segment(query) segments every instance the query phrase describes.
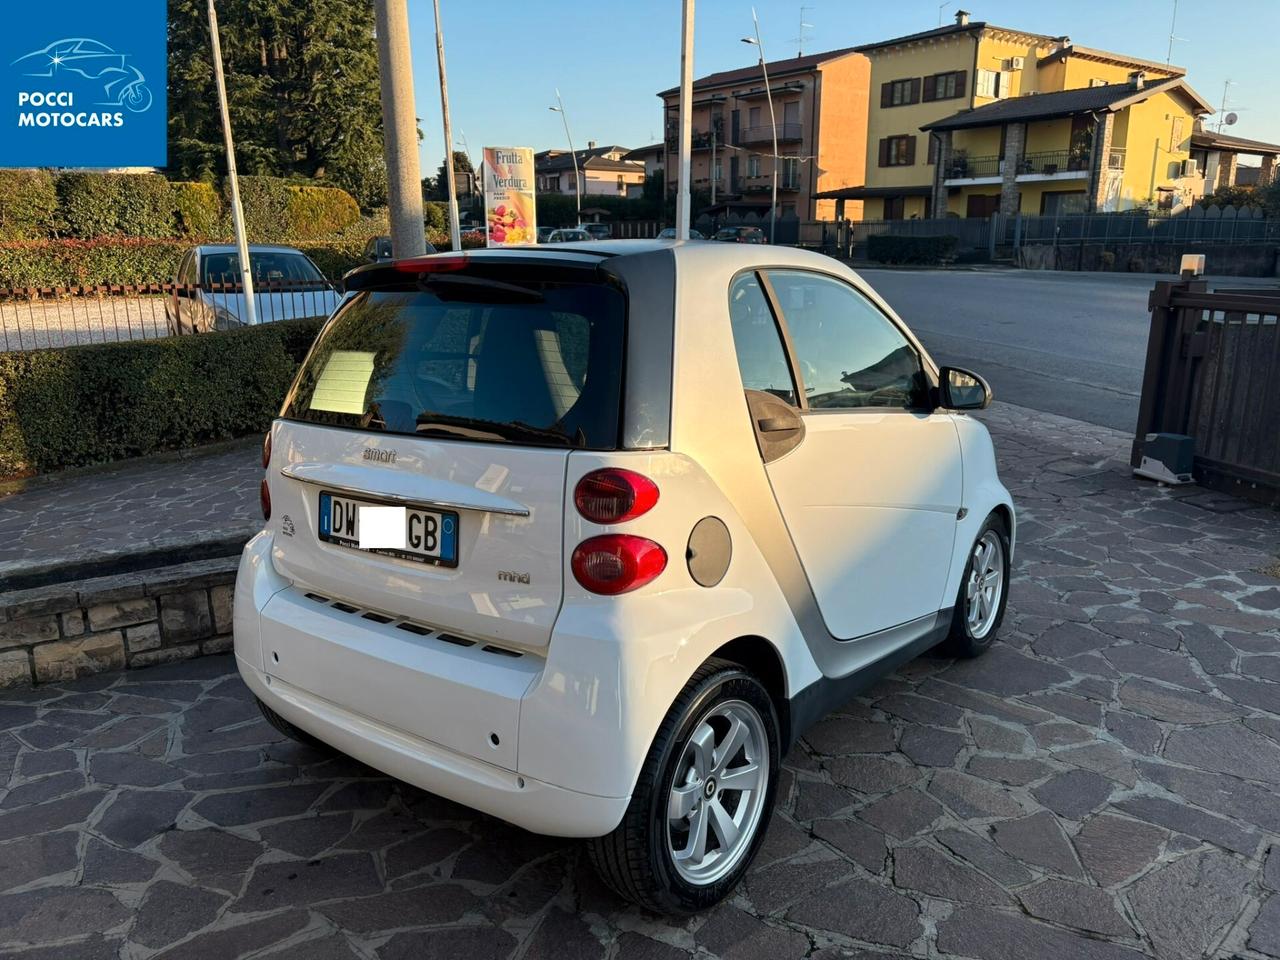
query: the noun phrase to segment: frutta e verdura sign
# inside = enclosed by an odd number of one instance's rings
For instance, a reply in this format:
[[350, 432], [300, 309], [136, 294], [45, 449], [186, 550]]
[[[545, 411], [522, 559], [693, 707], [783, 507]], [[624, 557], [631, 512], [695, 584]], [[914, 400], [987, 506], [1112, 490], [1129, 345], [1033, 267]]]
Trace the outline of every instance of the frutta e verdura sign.
[[0, 134], [0, 167], [65, 167], [81, 168], [164, 167], [167, 159], [167, 5], [165, 0], [130, 0], [126, 3], [105, 3], [100, 0], [59, 0], [51, 4], [6, 3], [3, 29], [0, 33], [0, 88], [5, 106]]
[[497, 247], [533, 244], [537, 242], [534, 166], [533, 148], [521, 147], [485, 147], [484, 152], [484, 192], [487, 246]]

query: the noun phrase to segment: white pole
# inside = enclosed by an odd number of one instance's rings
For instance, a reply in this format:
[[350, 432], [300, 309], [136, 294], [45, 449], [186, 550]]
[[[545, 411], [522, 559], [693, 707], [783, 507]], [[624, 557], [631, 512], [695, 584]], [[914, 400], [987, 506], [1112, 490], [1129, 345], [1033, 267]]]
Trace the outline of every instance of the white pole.
[[689, 240], [691, 221], [691, 182], [692, 110], [694, 24], [694, 0], [683, 0], [680, 101], [679, 112], [680, 123], [679, 142], [679, 171], [677, 209], [677, 239]]
[[575, 177], [575, 192], [577, 215], [576, 226], [582, 227], [581, 212], [582, 182], [566, 113], [558, 87], [555, 91], [558, 106], [552, 109], [559, 113], [562, 117], [570, 150]]
[[446, 146], [446, 165], [451, 245], [452, 250], [457, 251], [461, 250], [459, 215], [456, 192], [456, 182], [453, 158], [453, 144], [447, 88], [446, 65], [440, 13], [440, 0], [434, 0], [434, 6], [436, 33], [436, 41], [442, 109], [444, 142]]
[[770, 215], [770, 228], [769, 243], [776, 243], [775, 235], [777, 204], [778, 178], [779, 155], [777, 135], [777, 127], [767, 70], [766, 60], [760, 36], [758, 19], [754, 6], [752, 12], [755, 29], [756, 44], [759, 50], [761, 67], [772, 128], [773, 162], [772, 193]]
[[[388, 206], [390, 215], [393, 255], [400, 260], [425, 254], [425, 237], [417, 119], [415, 107], [408, 19], [406, 0], [374, 0], [374, 7], [378, 47], [384, 138], [384, 152], [388, 175]], [[446, 151], [452, 150], [451, 144], [445, 143]]]
[[248, 245], [238, 185], [238, 177], [225, 83], [217, 17], [214, 0], [208, 0], [208, 16], [212, 42], [212, 56], [226, 149], [231, 196], [233, 226], [236, 238], [244, 302], [244, 313], [243, 322], [249, 325], [257, 325], [256, 307]]

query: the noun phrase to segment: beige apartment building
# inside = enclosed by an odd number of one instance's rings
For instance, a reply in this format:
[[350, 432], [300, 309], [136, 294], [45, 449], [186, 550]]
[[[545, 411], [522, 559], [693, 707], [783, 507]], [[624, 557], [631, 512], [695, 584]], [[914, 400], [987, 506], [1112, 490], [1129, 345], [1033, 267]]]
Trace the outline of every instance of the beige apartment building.
[[[820, 192], [863, 183], [865, 166], [869, 70], [868, 59], [850, 48], [767, 62], [767, 67], [778, 137], [778, 215], [806, 220], [833, 219], [836, 204], [815, 197]], [[693, 83], [691, 188], [714, 194], [713, 212], [769, 214], [773, 181], [773, 130], [762, 70], [758, 64], [701, 77]], [[663, 169], [667, 191], [677, 190], [679, 171], [679, 87], [659, 92], [664, 104], [665, 129]], [[844, 215], [857, 218], [861, 211], [849, 204]]]

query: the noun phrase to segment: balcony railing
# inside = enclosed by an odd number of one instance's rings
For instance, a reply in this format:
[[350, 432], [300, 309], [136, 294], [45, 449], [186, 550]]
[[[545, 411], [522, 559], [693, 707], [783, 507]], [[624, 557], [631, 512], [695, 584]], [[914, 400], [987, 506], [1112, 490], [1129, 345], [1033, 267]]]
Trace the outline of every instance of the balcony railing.
[[953, 156], [948, 164], [946, 174], [947, 179], [960, 179], [999, 176], [1002, 171], [1002, 159], [998, 156], [980, 156], [972, 157], [967, 156]]
[[1071, 172], [1088, 172], [1090, 165], [1090, 151], [1081, 151], [1063, 150], [1043, 152], [1027, 153], [1019, 162], [1018, 174], [1023, 175], [1052, 175]]
[[[742, 185], [742, 192], [749, 194], [770, 193], [772, 189], [772, 178], [770, 174], [754, 178], [748, 178]], [[801, 185], [799, 176], [789, 177], [779, 173], [778, 186], [779, 191], [795, 191], [800, 189]]]
[[[1090, 153], [1064, 150], [1027, 153], [1018, 162], [1017, 174], [1021, 176], [1038, 175], [1049, 176], [1064, 173], [1078, 172], [1087, 173], [1090, 167]], [[1004, 170], [1004, 159], [998, 156], [953, 156], [946, 167], [946, 179], [964, 179], [1000, 177]], [[1122, 169], [1124, 164], [1124, 150], [1113, 150], [1109, 159], [1110, 169]]]
[[[739, 142], [743, 144], [772, 142], [773, 134], [773, 126], [766, 124], [765, 125], [749, 126], [741, 129], [739, 133]], [[777, 138], [779, 142], [794, 141], [801, 140], [803, 135], [803, 125], [798, 122], [778, 122], [777, 127]]]

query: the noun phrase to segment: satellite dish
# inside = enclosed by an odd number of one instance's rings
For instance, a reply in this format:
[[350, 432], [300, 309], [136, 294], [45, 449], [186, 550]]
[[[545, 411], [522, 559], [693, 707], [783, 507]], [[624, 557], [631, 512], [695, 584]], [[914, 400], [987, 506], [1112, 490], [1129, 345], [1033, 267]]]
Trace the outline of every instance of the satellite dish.
[[1234, 112], [1231, 112], [1226, 114], [1223, 120], [1224, 124], [1229, 126], [1235, 124], [1238, 119], [1238, 114]]

